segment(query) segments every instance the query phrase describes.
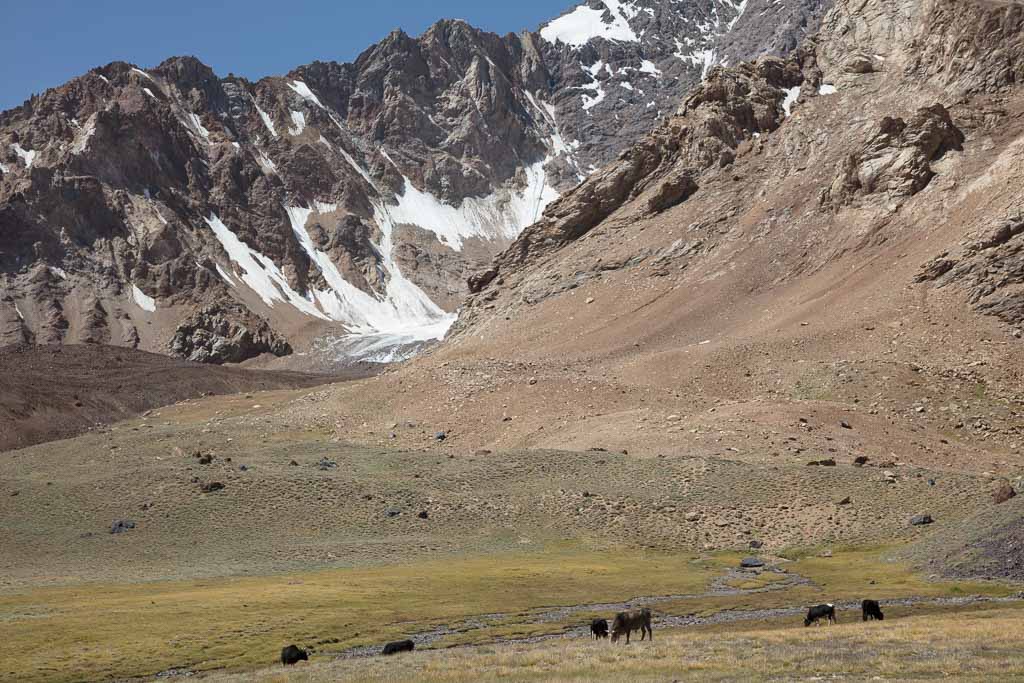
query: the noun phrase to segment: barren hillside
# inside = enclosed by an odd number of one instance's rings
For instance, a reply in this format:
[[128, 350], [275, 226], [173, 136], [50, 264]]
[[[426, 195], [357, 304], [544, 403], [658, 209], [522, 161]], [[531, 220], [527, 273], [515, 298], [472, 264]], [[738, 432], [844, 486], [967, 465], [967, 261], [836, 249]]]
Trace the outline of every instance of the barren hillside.
[[86, 345], [48, 346], [21, 345], [0, 348], [0, 452], [71, 436], [137, 415], [149, 409], [207, 395], [308, 387], [358, 376], [359, 371], [370, 372], [369, 368], [354, 368], [346, 375], [323, 376], [286, 372], [272, 372], [210, 367], [128, 349]]

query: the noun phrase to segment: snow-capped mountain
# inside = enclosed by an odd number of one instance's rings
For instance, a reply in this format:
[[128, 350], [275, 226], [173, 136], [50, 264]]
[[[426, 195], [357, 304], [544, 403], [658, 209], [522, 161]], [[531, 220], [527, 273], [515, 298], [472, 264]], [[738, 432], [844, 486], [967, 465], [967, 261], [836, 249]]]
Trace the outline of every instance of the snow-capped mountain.
[[119, 62], [103, 66], [0, 115], [0, 342], [96, 342], [135, 346], [213, 362], [238, 361], [265, 353], [316, 350], [320, 355], [390, 360], [444, 336], [466, 291], [465, 280], [540, 216], [549, 203], [612, 159], [677, 104], [713, 65], [790, 48], [815, 24], [825, 0], [590, 0], [532, 32], [497, 37], [458, 21], [440, 21], [417, 39], [396, 31], [350, 64], [317, 62], [255, 83], [233, 76], [220, 78], [195, 58], [173, 58], [150, 70]]

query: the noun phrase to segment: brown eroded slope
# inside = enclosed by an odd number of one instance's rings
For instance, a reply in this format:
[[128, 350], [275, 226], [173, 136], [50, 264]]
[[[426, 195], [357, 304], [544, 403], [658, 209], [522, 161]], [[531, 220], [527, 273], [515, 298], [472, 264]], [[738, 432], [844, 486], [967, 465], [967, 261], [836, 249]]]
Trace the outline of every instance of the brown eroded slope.
[[203, 395], [307, 387], [332, 381], [330, 377], [288, 372], [268, 372], [222, 367], [212, 367], [128, 349], [93, 345], [41, 346], [20, 345], [0, 348], [0, 452], [82, 433], [95, 426], [126, 418], [156, 407]]

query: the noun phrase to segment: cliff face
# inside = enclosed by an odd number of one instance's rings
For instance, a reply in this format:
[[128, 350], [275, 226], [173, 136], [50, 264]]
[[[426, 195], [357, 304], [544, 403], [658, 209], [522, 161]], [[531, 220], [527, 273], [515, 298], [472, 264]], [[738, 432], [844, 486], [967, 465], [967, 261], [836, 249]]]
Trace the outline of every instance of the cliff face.
[[0, 343], [28, 341], [43, 343], [90, 342], [124, 345], [216, 362], [315, 348], [324, 356], [395, 358], [443, 336], [466, 292], [465, 281], [535, 221], [549, 203], [615, 157], [681, 99], [715, 63], [789, 47], [812, 27], [823, 2], [776, 2], [771, 13], [751, 17], [753, 4], [725, 0], [604, 2], [592, 0], [532, 33], [497, 37], [456, 21], [441, 21], [417, 39], [396, 31], [350, 64], [317, 62], [255, 84], [233, 76], [222, 78], [194, 58], [173, 58], [147, 71], [120, 62], [101, 67], [0, 115]]

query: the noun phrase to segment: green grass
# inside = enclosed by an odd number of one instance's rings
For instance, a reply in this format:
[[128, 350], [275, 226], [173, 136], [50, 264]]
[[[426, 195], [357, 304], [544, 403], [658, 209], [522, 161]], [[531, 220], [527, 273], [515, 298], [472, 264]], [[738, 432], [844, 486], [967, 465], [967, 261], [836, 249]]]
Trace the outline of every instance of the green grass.
[[949, 609], [917, 613], [884, 622], [852, 622], [819, 629], [806, 629], [801, 626], [733, 624], [727, 629], [656, 632], [655, 641], [618, 646], [581, 639], [555, 639], [532, 644], [517, 644], [414, 653], [400, 657], [311, 662], [285, 672], [280, 667], [238, 675], [212, 674], [202, 683], [236, 683], [254, 681], [262, 683], [380, 682], [475, 683], [495, 681], [567, 683], [599, 680], [637, 683], [679, 681], [876, 680], [910, 680], [1005, 681], [1024, 680], [1024, 648], [1018, 635], [1024, 630], [1024, 610], [1018, 605], [993, 609]]
[[[18, 660], [0, 656], [0, 675], [24, 681], [72, 681], [148, 675], [177, 666], [201, 670], [251, 670], [271, 663], [282, 646], [293, 642], [324, 653], [383, 642], [443, 626], [455, 631], [432, 645], [437, 648], [564, 633], [569, 628], [587, 623], [594, 614], [580, 610], [546, 622], [537, 617], [546, 608], [623, 601], [642, 596], [699, 595], [656, 605], [658, 614], [711, 615], [721, 611], [801, 606], [817, 602], [917, 596], [1008, 595], [1014, 588], [994, 583], [929, 581], [902, 564], [886, 561], [886, 549], [842, 549], [829, 559], [810, 552], [794, 551], [782, 566], [811, 580], [813, 584], [749, 594], [704, 595], [713, 580], [738, 564], [740, 555], [728, 552], [705, 557], [618, 549], [598, 553], [563, 542], [542, 553], [508, 553], [378, 567], [365, 567], [285, 575], [116, 585], [86, 584], [0, 595], [0, 639], [6, 653], [18, 653]], [[761, 588], [777, 581], [779, 574], [752, 574], [741, 582], [746, 588]]]
[[[63, 588], [46, 588], [0, 597], [0, 638], [5, 652], [18, 653], [17, 661], [0, 657], [0, 676], [15, 675], [22, 681], [65, 681], [151, 674], [173, 667], [245, 669], [270, 663], [285, 643], [313, 645], [338, 639], [328, 645], [332, 650], [374, 644], [478, 614], [521, 612], [542, 607], [627, 599], [639, 595], [702, 592], [716, 570], [692, 563], [692, 556], [616, 551], [599, 553], [561, 548], [542, 554], [475, 557], [395, 566], [324, 571], [294, 575], [103, 586], [94, 584]], [[526, 625], [498, 624], [507, 633], [532, 631]]]
[[[859, 601], [865, 598], [882, 600], [909, 597], [934, 598], [972, 596], [1005, 597], [1017, 592], [1017, 587], [995, 582], [930, 580], [905, 563], [887, 560], [890, 549], [882, 548], [850, 549], [836, 549], [831, 557], [822, 557], [817, 553], [807, 550], [787, 553], [789, 561], [780, 564], [787, 572], [809, 579], [811, 584], [789, 586], [782, 590], [734, 595], [714, 595], [663, 603], [659, 609], [666, 614], [709, 616], [726, 610], [752, 610], [799, 607], [825, 602]], [[748, 581], [753, 585], [770, 583], [769, 578], [753, 578]], [[730, 561], [737, 556], [717, 555], [717, 561]]]

